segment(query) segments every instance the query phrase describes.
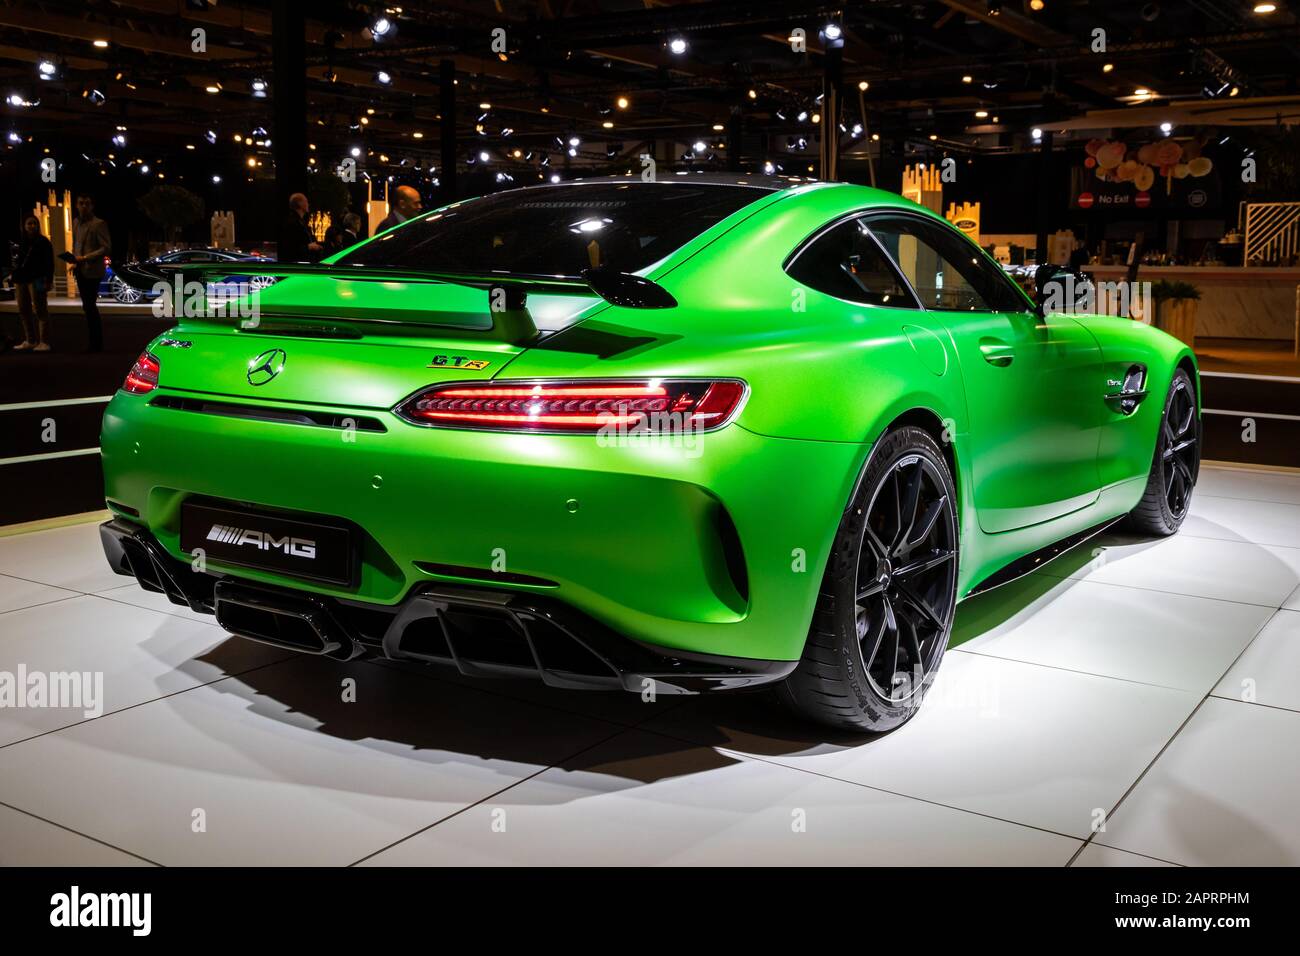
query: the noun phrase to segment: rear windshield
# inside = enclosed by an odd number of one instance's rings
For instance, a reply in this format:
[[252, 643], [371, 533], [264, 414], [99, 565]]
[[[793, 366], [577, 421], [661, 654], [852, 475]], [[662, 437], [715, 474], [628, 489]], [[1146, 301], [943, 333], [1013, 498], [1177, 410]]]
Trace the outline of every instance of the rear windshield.
[[602, 265], [624, 272], [636, 272], [650, 266], [734, 212], [765, 196], [766, 189], [729, 185], [637, 182], [561, 185], [509, 191], [467, 201], [415, 221], [357, 248], [345, 258], [347, 263], [475, 274], [499, 272], [527, 275], [576, 276], [586, 268]]

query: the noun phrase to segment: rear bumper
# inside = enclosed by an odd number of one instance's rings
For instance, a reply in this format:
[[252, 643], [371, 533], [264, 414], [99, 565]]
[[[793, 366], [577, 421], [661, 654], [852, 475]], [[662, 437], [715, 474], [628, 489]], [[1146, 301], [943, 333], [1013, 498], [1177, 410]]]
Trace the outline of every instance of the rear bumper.
[[233, 634], [287, 649], [344, 660], [365, 656], [448, 665], [471, 677], [538, 677], [549, 686], [572, 689], [613, 689], [671, 695], [750, 687], [784, 679], [797, 663], [666, 652], [615, 633], [558, 600], [494, 590], [427, 584], [419, 586], [396, 605], [384, 606], [323, 596], [287, 588], [253, 584], [230, 576], [198, 572], [167, 554], [147, 530], [113, 519], [99, 527], [106, 557], [116, 572], [133, 577], [146, 590], [165, 594], [173, 603], [216, 616], [219, 623]]
[[[209, 555], [208, 569], [248, 581], [341, 600], [395, 607], [423, 584], [483, 588], [563, 604], [622, 636], [675, 653], [793, 662], [800, 657], [831, 543], [868, 445], [763, 437], [736, 425], [695, 437], [697, 448], [602, 444], [596, 436], [509, 434], [416, 427], [383, 410], [278, 404], [277, 411], [303, 412], [296, 420], [267, 420], [163, 405], [169, 397], [202, 395], [164, 388], [145, 396], [119, 392], [106, 409], [101, 439], [108, 500], [147, 530], [166, 554], [187, 564], [191, 557], [180, 548], [180, 510], [186, 500], [199, 497], [243, 508], [333, 518], [354, 527], [360, 551], [355, 583], [343, 587], [221, 564]], [[358, 424], [351, 430], [330, 424], [348, 418]]]

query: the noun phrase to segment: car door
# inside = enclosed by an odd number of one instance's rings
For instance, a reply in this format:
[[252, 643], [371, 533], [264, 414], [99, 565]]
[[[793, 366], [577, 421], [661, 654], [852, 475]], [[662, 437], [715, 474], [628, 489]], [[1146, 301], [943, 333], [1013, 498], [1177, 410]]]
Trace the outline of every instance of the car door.
[[1038, 315], [1028, 300], [993, 261], [958, 231], [921, 215], [895, 214], [869, 219], [869, 227], [904, 273], [924, 308], [940, 315], [953, 341], [964, 380], [968, 406], [975, 504], [981, 528], [987, 532], [1002, 532], [1033, 525], [1074, 511], [1096, 501], [1099, 491], [1097, 456], [1103, 409], [1096, 396], [1101, 378], [1101, 351], [1090, 333], [1067, 315]]

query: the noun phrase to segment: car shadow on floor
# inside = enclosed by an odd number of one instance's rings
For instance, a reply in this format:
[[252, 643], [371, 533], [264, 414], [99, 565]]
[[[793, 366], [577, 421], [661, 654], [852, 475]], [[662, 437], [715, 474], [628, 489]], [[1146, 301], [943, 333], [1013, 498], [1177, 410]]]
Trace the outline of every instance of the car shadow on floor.
[[[636, 695], [618, 692], [554, 690], [535, 682], [465, 678], [449, 668], [364, 661], [341, 662], [319, 657], [296, 656], [289, 661], [234, 673], [209, 689], [244, 699], [249, 711], [276, 722], [368, 748], [377, 747], [435, 765], [470, 759], [545, 766], [558, 762], [567, 770], [597, 772], [645, 783], [723, 767], [740, 759], [712, 749], [734, 746], [753, 754], [777, 756], [856, 746], [873, 738], [869, 735], [837, 733], [800, 720], [767, 691], [736, 692], [696, 697], [669, 696], [645, 703]], [[244, 641], [233, 637], [196, 660], [217, 666], [235, 656], [230, 644]], [[345, 681], [354, 681], [355, 700], [344, 700]]]
[[[379, 661], [340, 662], [298, 655], [288, 663], [247, 671], [214, 687], [246, 698], [250, 709], [271, 720], [307, 724], [323, 735], [364, 745], [406, 748], [419, 760], [442, 762], [464, 757], [549, 766], [538, 745], [538, 732], [550, 725], [561, 735], [575, 722], [597, 721], [609, 731], [598, 748], [575, 735], [559, 760], [566, 769], [604, 772], [645, 782], [711, 769], [741, 759], [718, 751], [733, 749], [749, 755], [774, 758], [825, 753], [868, 745], [880, 736], [839, 732], [808, 723], [787, 710], [770, 689], [686, 697], [665, 696], [649, 703], [630, 693], [555, 690], [534, 681], [470, 679], [447, 667]], [[1160, 542], [1112, 535], [1070, 550], [1040, 572], [961, 603], [949, 648], [958, 647], [1018, 616], [1055, 589], [1071, 586], [1066, 579], [1096, 559], [1100, 547]], [[357, 703], [343, 701], [339, 686], [349, 677], [357, 682]], [[625, 733], [632, 727], [649, 733]]]

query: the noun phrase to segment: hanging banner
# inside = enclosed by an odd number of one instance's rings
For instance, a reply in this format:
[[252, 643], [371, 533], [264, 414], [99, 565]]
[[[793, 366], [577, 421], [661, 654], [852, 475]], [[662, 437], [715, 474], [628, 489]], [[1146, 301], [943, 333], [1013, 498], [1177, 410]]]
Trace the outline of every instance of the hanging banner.
[[1071, 207], [1083, 210], [1106, 209], [1144, 213], [1190, 215], [1218, 210], [1222, 201], [1220, 180], [1211, 158], [1202, 155], [1202, 142], [1198, 139], [1179, 141], [1171, 137], [1138, 145], [1116, 140], [1093, 139], [1087, 144], [1082, 162], [1071, 170]]

